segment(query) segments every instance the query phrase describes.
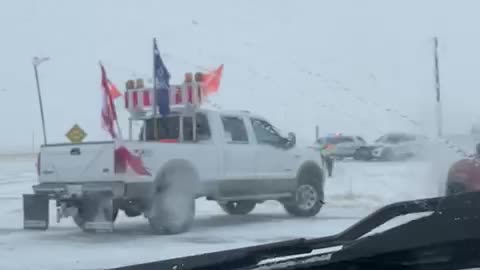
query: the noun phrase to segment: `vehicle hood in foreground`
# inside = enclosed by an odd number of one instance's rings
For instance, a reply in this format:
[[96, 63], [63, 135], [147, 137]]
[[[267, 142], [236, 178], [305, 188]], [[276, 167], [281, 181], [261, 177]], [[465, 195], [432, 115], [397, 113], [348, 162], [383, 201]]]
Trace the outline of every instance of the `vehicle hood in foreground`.
[[[204, 254], [117, 268], [119, 270], [172, 269], [180, 270], [191, 269], [260, 269], [264, 270], [275, 269], [320, 269], [347, 269], [350, 265], [358, 269], [462, 269], [480, 266], [480, 192], [470, 192], [452, 196], [400, 202], [388, 205], [376, 211], [340, 233], [332, 236], [310, 239], [296, 239], [269, 244]], [[429, 213], [427, 215], [376, 234], [364, 237], [369, 232], [396, 217], [415, 213]], [[320, 254], [312, 254], [316, 249], [343, 246], [339, 251]], [[296, 254], [295, 258], [289, 257]]]

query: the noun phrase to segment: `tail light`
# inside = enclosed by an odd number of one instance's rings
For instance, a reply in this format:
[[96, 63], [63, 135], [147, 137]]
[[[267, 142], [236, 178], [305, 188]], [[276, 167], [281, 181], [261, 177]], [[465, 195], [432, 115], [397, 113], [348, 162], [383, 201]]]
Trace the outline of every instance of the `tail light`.
[[40, 176], [40, 169], [41, 163], [40, 165], [41, 159], [41, 153], [38, 153], [37, 156], [37, 160], [35, 166], [36, 164], [37, 175]]

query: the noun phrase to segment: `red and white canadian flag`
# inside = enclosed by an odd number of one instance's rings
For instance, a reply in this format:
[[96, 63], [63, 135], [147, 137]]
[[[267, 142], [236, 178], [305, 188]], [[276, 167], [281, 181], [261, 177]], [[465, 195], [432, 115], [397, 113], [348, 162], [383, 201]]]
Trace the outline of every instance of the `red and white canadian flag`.
[[[115, 93], [112, 93], [111, 88], [111, 84], [107, 77], [105, 69], [101, 63], [100, 64], [102, 74], [101, 83], [103, 94], [103, 100], [101, 114], [102, 126], [111, 136], [115, 141], [116, 148], [115, 151], [115, 171], [121, 173], [125, 173], [128, 167], [129, 168], [139, 175], [151, 175], [149, 171], [145, 167], [141, 158], [142, 157], [137, 156], [130, 152], [124, 144], [121, 135], [118, 125], [117, 116], [114, 101], [113, 103]], [[117, 125], [118, 135], [115, 129], [115, 123]]]
[[103, 92], [103, 98], [101, 114], [102, 122], [102, 127], [110, 134], [113, 139], [117, 139], [117, 134], [114, 127], [117, 120], [117, 116], [114, 103], [113, 98], [111, 94], [109, 85], [109, 81], [107, 77], [105, 69], [102, 64], [100, 64], [102, 76], [101, 79], [101, 84]]

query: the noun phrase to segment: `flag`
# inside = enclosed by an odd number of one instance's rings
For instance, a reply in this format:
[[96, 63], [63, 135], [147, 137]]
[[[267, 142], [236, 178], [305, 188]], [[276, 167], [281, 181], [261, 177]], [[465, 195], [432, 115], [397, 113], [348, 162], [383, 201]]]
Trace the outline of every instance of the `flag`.
[[205, 95], [209, 95], [218, 92], [219, 87], [220, 85], [220, 81], [222, 76], [223, 70], [224, 65], [222, 63], [217, 69], [205, 74], [203, 79], [204, 83]]
[[137, 155], [132, 154], [125, 146], [121, 145], [115, 150], [115, 171], [119, 173], [125, 173], [128, 167], [132, 169], [136, 174], [144, 176], [151, 176], [151, 174], [146, 168], [141, 157]]
[[136, 174], [144, 176], [151, 176], [150, 172], [146, 168], [141, 157], [133, 154], [125, 147], [121, 137], [116, 134], [114, 127], [117, 117], [115, 106], [113, 102], [115, 90], [120, 93], [112, 83], [108, 80], [105, 69], [101, 63], [100, 65], [102, 74], [101, 83], [103, 91], [103, 102], [101, 114], [102, 116], [102, 127], [107, 130], [115, 141], [115, 171], [118, 173], [126, 173], [127, 168], [131, 168]]
[[157, 46], [156, 39], [154, 39], [154, 90], [156, 94], [156, 103], [158, 107], [159, 113], [164, 116], [170, 113], [169, 94], [169, 90], [170, 84], [169, 86], [170, 75], [168, 71], [161, 58], [160, 53]]
[[101, 113], [102, 123], [102, 127], [115, 139], [117, 135], [114, 129], [115, 122], [117, 119], [117, 115], [116, 113], [112, 95], [110, 91], [108, 80], [105, 69], [100, 62], [101, 72], [101, 84], [103, 92], [103, 101]]
[[108, 84], [110, 95], [111, 95], [113, 100], [114, 100], [119, 97], [123, 95], [122, 94], [114, 84], [109, 80], [108, 79]]

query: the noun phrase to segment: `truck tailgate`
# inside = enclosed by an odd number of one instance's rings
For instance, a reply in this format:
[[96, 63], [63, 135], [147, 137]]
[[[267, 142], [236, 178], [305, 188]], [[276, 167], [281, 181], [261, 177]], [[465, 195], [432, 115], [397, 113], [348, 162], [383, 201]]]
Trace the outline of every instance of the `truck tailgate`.
[[113, 180], [115, 172], [115, 162], [114, 155], [115, 147], [114, 142], [91, 142], [93, 143], [70, 144], [65, 144], [47, 145], [42, 147], [40, 152], [39, 177], [39, 182], [80, 182], [103, 181]]

